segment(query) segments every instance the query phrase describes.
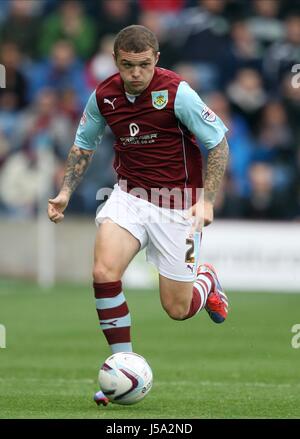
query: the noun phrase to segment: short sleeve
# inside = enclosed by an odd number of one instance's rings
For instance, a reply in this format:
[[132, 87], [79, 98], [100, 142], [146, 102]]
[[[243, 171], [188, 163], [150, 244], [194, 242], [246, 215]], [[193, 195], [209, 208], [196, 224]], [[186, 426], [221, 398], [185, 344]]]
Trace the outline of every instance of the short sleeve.
[[96, 92], [94, 91], [91, 95], [88, 101], [80, 121], [76, 134], [75, 140], [74, 144], [80, 148], [90, 150], [95, 150], [100, 142], [103, 135], [106, 123], [105, 120], [101, 114], [96, 100]]
[[219, 144], [228, 130], [220, 118], [208, 107], [206, 105], [195, 91], [183, 80], [178, 87], [174, 107], [175, 114], [177, 118], [183, 124], [192, 132], [207, 149], [211, 149]]

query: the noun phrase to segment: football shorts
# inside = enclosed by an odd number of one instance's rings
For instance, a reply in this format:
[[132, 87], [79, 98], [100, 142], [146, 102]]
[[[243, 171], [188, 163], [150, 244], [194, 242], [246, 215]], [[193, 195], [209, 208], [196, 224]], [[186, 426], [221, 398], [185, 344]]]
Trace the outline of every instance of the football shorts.
[[187, 210], [169, 209], [160, 207], [143, 199], [130, 194], [124, 191], [116, 184], [108, 200], [98, 209], [96, 217], [96, 225], [99, 226], [104, 220], [109, 219], [118, 225], [130, 232], [140, 243], [140, 250], [146, 248], [146, 257], [147, 261], [155, 265], [159, 273], [167, 278], [179, 281], [190, 282], [195, 280], [197, 269], [199, 265], [199, 259], [201, 240], [201, 232], [191, 233], [192, 219], [186, 219]]

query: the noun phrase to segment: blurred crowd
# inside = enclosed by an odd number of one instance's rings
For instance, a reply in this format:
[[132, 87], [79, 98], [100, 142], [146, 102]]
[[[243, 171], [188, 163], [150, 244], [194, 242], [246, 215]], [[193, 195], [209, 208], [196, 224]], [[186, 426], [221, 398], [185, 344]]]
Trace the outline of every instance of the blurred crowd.
[[[231, 155], [226, 177], [217, 201], [216, 217], [228, 218], [287, 220], [300, 219], [300, 74], [300, 29], [300, 2], [296, 0], [39, 0], [0, 0], [0, 63], [6, 67], [6, 88], [0, 89], [0, 215], [12, 217], [31, 217], [36, 213], [41, 195], [46, 194], [50, 184], [50, 195], [55, 195], [61, 184], [66, 157], [73, 142], [79, 119], [88, 97], [97, 84], [116, 71], [111, 54], [115, 34], [129, 24], [142, 24], [154, 31], [160, 42], [161, 57], [158, 65], [177, 71], [199, 93], [202, 98], [223, 120], [229, 129], [228, 136]], [[94, 214], [97, 207], [96, 192], [102, 187], [112, 187], [116, 178], [110, 165], [113, 160], [113, 136], [108, 129], [82, 182], [72, 198], [68, 211], [78, 214]]]

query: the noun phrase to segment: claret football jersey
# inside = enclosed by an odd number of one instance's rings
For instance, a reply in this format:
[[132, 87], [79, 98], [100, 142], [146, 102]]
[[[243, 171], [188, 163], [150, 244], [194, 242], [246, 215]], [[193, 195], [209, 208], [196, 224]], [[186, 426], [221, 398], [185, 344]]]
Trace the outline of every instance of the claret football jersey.
[[[114, 168], [117, 174], [118, 182], [122, 189], [134, 194], [135, 188], [140, 188], [149, 194], [163, 189], [170, 190], [177, 189], [188, 196], [183, 201], [182, 208], [187, 208], [196, 201], [196, 188], [203, 188], [202, 175], [202, 164], [201, 153], [195, 137], [209, 150], [221, 142], [227, 129], [219, 117], [209, 109], [194, 90], [178, 75], [172, 71], [156, 67], [153, 77], [148, 87], [139, 95], [134, 97], [126, 94], [123, 82], [118, 73], [103, 81], [91, 95], [85, 109], [76, 134], [75, 145], [81, 148], [91, 150], [95, 149], [100, 142], [106, 125], [110, 127], [115, 137], [114, 151], [115, 150]], [[163, 206], [163, 201], [159, 197], [158, 204]], [[178, 207], [172, 203], [171, 207]]]

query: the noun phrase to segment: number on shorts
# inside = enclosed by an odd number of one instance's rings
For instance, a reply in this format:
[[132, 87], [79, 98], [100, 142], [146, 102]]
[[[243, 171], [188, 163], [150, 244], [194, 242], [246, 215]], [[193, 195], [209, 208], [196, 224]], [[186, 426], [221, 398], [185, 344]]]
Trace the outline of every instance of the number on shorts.
[[187, 263], [195, 263], [194, 246], [194, 239], [188, 238], [186, 240], [186, 244], [190, 246], [186, 252], [185, 261]]

